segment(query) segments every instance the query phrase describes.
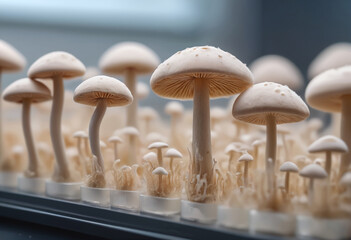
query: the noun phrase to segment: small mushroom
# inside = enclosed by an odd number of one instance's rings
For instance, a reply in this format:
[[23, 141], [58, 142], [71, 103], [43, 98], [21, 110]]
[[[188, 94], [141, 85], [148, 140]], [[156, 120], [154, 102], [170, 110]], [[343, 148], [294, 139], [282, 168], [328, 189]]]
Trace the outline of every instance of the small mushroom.
[[154, 175], [158, 175], [159, 176], [158, 187], [158, 192], [161, 193], [162, 193], [162, 178], [163, 176], [167, 176], [168, 174], [168, 172], [162, 167], [158, 167], [152, 171], [153, 176]]
[[120, 137], [116, 136], [111, 136], [108, 140], [109, 142], [113, 144], [114, 148], [114, 160], [115, 160], [119, 159], [118, 152], [118, 144], [123, 143], [123, 141]]
[[28, 153], [29, 164], [25, 174], [28, 177], [40, 177], [40, 172], [38, 156], [35, 146], [33, 138], [31, 129], [30, 116], [31, 104], [42, 102], [46, 101], [51, 100], [51, 94], [49, 89], [45, 85], [41, 83], [27, 78], [23, 78], [12, 83], [4, 90], [3, 95], [4, 100], [8, 101], [22, 104], [22, 126]]
[[314, 202], [314, 180], [317, 179], [323, 179], [328, 177], [328, 175], [326, 171], [320, 166], [316, 164], [310, 164], [305, 167], [299, 172], [299, 175], [303, 177], [308, 178], [310, 179], [309, 186], [308, 194], [309, 198], [309, 202], [310, 206], [313, 206]]
[[148, 149], [156, 149], [157, 151], [157, 158], [159, 166], [159, 167], [163, 167], [163, 163], [162, 150], [164, 148], [168, 148], [168, 144], [161, 142], [155, 142], [151, 144], [148, 147]]
[[286, 194], [289, 194], [289, 183], [290, 173], [298, 172], [299, 170], [296, 164], [292, 162], [286, 161], [288, 162], [284, 162], [280, 167], [280, 171], [282, 172], [286, 172], [285, 179], [285, 190]]
[[248, 166], [249, 162], [250, 162], [254, 160], [252, 156], [248, 153], [247, 152], [243, 153], [239, 158], [238, 161], [240, 162], [244, 162], [244, 187], [247, 188], [248, 186], [248, 170], [249, 164]]
[[231, 170], [232, 162], [236, 153], [240, 153], [241, 151], [240, 147], [236, 144], [235, 143], [231, 143], [225, 148], [225, 152], [228, 156], [229, 155], [228, 163], [228, 167], [227, 172], [230, 172]]
[[179, 158], [183, 158], [183, 156], [177, 149], [171, 148], [167, 150], [165, 154], [165, 157], [169, 157], [170, 159], [170, 169], [172, 173], [174, 172], [173, 165], [173, 160]]
[[[89, 129], [90, 146], [92, 151], [92, 154], [96, 157], [97, 161], [96, 163], [101, 171], [103, 175], [104, 171], [104, 164], [103, 159], [100, 148], [99, 128], [107, 107], [120, 106], [124, 106], [129, 104], [133, 101], [133, 97], [128, 89], [123, 83], [116, 79], [110, 77], [104, 76], [98, 76], [88, 79], [83, 82], [75, 89], [74, 96], [74, 101], [83, 104], [92, 106], [96, 106], [96, 108], [90, 122]], [[98, 187], [104, 187], [104, 183], [101, 186], [97, 185]]]

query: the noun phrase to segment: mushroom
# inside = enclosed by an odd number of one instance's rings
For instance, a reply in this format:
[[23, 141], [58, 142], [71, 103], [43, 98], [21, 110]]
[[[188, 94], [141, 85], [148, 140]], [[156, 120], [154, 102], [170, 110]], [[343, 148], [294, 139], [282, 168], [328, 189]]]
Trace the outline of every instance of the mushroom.
[[[74, 94], [74, 101], [83, 104], [92, 106], [96, 106], [96, 108], [90, 122], [89, 129], [90, 146], [93, 154], [96, 158], [96, 163], [98, 168], [101, 169], [101, 173], [104, 174], [104, 164], [103, 159], [100, 148], [99, 128], [107, 107], [120, 106], [124, 106], [129, 104], [133, 101], [133, 97], [128, 89], [123, 83], [116, 79], [110, 77], [104, 76], [97, 76], [92, 78], [88, 79], [83, 82], [75, 89]], [[100, 183], [96, 183], [95, 187], [104, 187], [105, 181]]]
[[[250, 123], [261, 125], [266, 125], [266, 169], [270, 191], [275, 191], [275, 180], [274, 173], [276, 157], [276, 146], [277, 142], [276, 125], [279, 124], [297, 122], [303, 120], [309, 116], [309, 112], [308, 108], [301, 98], [293, 91], [286, 86], [270, 82], [256, 84], [244, 92], [239, 95], [233, 106], [233, 116], [239, 120]], [[268, 164], [268, 159], [272, 159], [272, 164]]]
[[104, 73], [109, 74], [114, 74], [119, 75], [123, 74], [125, 77], [125, 83], [131, 92], [134, 98], [133, 103], [128, 107], [127, 114], [127, 126], [132, 126], [137, 128], [137, 116], [138, 98], [136, 86], [136, 74], [149, 74], [156, 68], [159, 63], [159, 58], [151, 49], [144, 45], [136, 42], [123, 42], [113, 46], [104, 53], [101, 58], [99, 64], [100, 68]]
[[300, 171], [299, 170], [296, 164], [292, 162], [286, 161], [280, 167], [280, 171], [282, 172], [286, 172], [285, 177], [285, 189], [287, 196], [289, 193], [289, 183], [290, 173], [296, 172]]
[[[2, 91], [1, 87], [2, 79], [2, 73], [7, 72], [13, 72], [20, 71], [25, 67], [26, 63], [26, 61], [24, 57], [21, 53], [8, 43], [3, 40], [0, 39], [0, 94]], [[0, 102], [0, 163], [2, 162], [3, 154], [3, 150], [2, 121], [2, 115], [1, 100]]]
[[254, 160], [252, 156], [248, 153], [247, 152], [243, 153], [239, 158], [238, 161], [240, 162], [244, 162], [244, 187], [247, 188], [248, 186], [248, 163]]
[[170, 159], [170, 169], [172, 173], [174, 172], [173, 169], [173, 160], [177, 158], [183, 158], [183, 156], [177, 149], [171, 148], [167, 150], [165, 154], [165, 157], [169, 157]]
[[225, 149], [225, 153], [228, 155], [229, 155], [228, 163], [228, 167], [227, 172], [230, 172], [232, 164], [232, 163], [235, 153], [237, 153], [241, 152], [241, 150], [239, 146], [236, 146], [238, 145], [234, 143], [230, 143]]
[[[152, 75], [150, 82], [152, 90], [158, 95], [163, 97], [177, 99], [193, 99], [194, 104], [193, 111], [192, 158], [191, 166], [192, 170], [189, 180], [190, 188], [190, 192], [194, 192], [197, 196], [193, 179], [196, 179], [198, 175], [200, 179], [205, 179], [208, 185], [212, 184], [214, 173], [211, 145], [210, 124], [210, 107], [209, 102], [210, 98], [229, 96], [243, 91], [249, 87], [252, 83], [252, 76], [248, 68], [234, 56], [229, 53], [217, 48], [209, 46], [200, 46], [198, 47], [188, 48], [175, 54], [159, 65]], [[214, 196], [208, 191], [209, 198], [202, 199], [201, 201], [210, 201]], [[204, 187], [202, 191], [207, 191]]]
[[22, 126], [28, 153], [28, 158], [29, 162], [28, 167], [25, 173], [26, 177], [40, 177], [40, 172], [38, 156], [33, 139], [31, 128], [30, 119], [30, 108], [31, 104], [51, 100], [51, 94], [49, 89], [45, 85], [41, 83], [27, 78], [23, 78], [12, 83], [4, 90], [3, 95], [4, 100], [8, 101], [22, 104]]
[[257, 59], [250, 65], [250, 69], [254, 77], [254, 84], [265, 82], [273, 82], [278, 83], [282, 85], [287, 85], [291, 89], [296, 91], [302, 88], [304, 84], [303, 76], [299, 70], [296, 65], [286, 58], [281, 56], [275, 55], [267, 55], [261, 57]]
[[116, 136], [111, 136], [108, 140], [109, 142], [113, 144], [114, 148], [114, 160], [115, 160], [119, 159], [118, 152], [118, 144], [123, 143], [123, 141], [120, 137]]
[[86, 172], [86, 161], [85, 157], [83, 153], [82, 146], [82, 140], [85, 138], [87, 138], [87, 134], [83, 131], [76, 131], [73, 136], [73, 137], [77, 139], [77, 149], [79, 157], [83, 175], [85, 176]]
[[345, 142], [342, 140], [334, 136], [328, 135], [320, 138], [313, 142], [308, 148], [308, 152], [310, 153], [314, 153], [325, 152], [326, 155], [325, 160], [326, 160], [325, 165], [325, 169], [330, 179], [331, 171], [332, 152], [344, 153], [348, 152], [348, 148]]
[[158, 167], [152, 171], [153, 176], [154, 175], [158, 175], [159, 176], [158, 187], [158, 192], [161, 193], [162, 193], [162, 176], [167, 176], [168, 174], [168, 172], [162, 167]]
[[299, 175], [306, 178], [310, 178], [308, 195], [309, 197], [309, 202], [310, 206], [313, 206], [314, 200], [314, 180], [317, 179], [323, 179], [327, 177], [328, 177], [328, 175], [324, 169], [320, 166], [316, 164], [310, 164], [305, 167], [299, 172]]
[[[305, 94], [305, 98], [310, 106], [316, 109], [327, 112], [341, 112], [342, 116], [341, 123], [341, 139], [345, 142], [349, 149], [351, 148], [351, 82], [348, 80], [351, 79], [351, 66], [347, 66], [336, 69], [328, 70], [314, 78], [308, 85]], [[339, 179], [348, 168], [351, 162], [351, 150], [341, 155], [341, 161], [339, 173]]]
[[139, 131], [134, 127], [126, 127], [122, 129], [122, 133], [128, 138], [128, 163], [131, 165], [137, 163], [137, 150], [136, 146], [137, 146], [136, 142], [138, 137], [139, 137]]
[[148, 147], [148, 149], [156, 149], [157, 151], [157, 157], [158, 163], [160, 167], [164, 167], [163, 166], [162, 149], [164, 148], [168, 148], [168, 144], [161, 142], [155, 142], [151, 144]]
[[33, 78], [52, 79], [53, 83], [53, 99], [50, 120], [50, 131], [51, 139], [54, 151], [55, 159], [57, 163], [55, 166], [57, 167], [54, 177], [56, 181], [70, 181], [71, 179], [68, 164], [65, 153], [65, 146], [62, 135], [61, 128], [61, 123], [63, 106], [64, 96], [64, 88], [63, 79], [72, 78], [82, 76], [85, 72], [85, 67], [79, 60], [69, 53], [63, 52], [51, 52], [37, 59], [30, 67], [28, 71], [28, 77]]

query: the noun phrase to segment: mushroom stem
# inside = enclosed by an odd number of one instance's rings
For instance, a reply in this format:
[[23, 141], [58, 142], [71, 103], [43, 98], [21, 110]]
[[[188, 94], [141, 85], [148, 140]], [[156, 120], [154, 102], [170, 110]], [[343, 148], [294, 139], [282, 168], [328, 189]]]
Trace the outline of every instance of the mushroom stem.
[[117, 160], [118, 158], [118, 145], [115, 141], [114, 146], [114, 160]]
[[253, 157], [255, 160], [253, 163], [252, 169], [256, 170], [258, 165], [258, 160], [259, 150], [259, 146], [255, 145], [257, 146], [254, 146]]
[[157, 158], [159, 166], [159, 167], [163, 167], [163, 161], [162, 154], [162, 150], [163, 149], [159, 148], [157, 150]]
[[132, 126], [136, 128], [137, 128], [137, 116], [138, 98], [136, 88], [135, 71], [132, 69], [127, 69], [125, 75], [125, 83], [128, 88], [132, 94], [133, 96], [133, 101], [127, 108], [127, 126]]
[[287, 171], [285, 177], [285, 189], [287, 196], [289, 193], [289, 183], [290, 173], [291, 172]]
[[64, 180], [70, 180], [70, 174], [68, 165], [65, 153], [65, 148], [64, 141], [62, 136], [61, 127], [61, 122], [63, 106], [64, 96], [64, 86], [63, 81], [61, 76], [57, 75], [57, 76], [53, 77], [53, 98], [51, 114], [50, 119], [50, 123], [51, 141], [52, 141], [55, 158], [57, 162], [56, 166], [58, 167], [58, 177]]
[[101, 168], [102, 172], [104, 172], [104, 167], [103, 158], [101, 153], [100, 144], [99, 131], [101, 123], [101, 122], [106, 111], [106, 103], [104, 99], [100, 99], [97, 104], [96, 108], [90, 122], [89, 128], [89, 132], [90, 146], [93, 155], [97, 157], [97, 163]]
[[[276, 124], [274, 115], [268, 114], [266, 118], [266, 166], [267, 178], [268, 176], [269, 189], [271, 192], [275, 190], [275, 183], [274, 174], [276, 155], [276, 144], [277, 140], [276, 133]], [[268, 159], [271, 159], [272, 163], [269, 163]]]
[[[347, 95], [342, 97], [342, 108], [341, 129], [341, 139], [345, 142], [349, 149], [351, 149], [351, 123], [350, 125], [351, 119], [351, 95]], [[350, 164], [351, 160], [351, 151], [342, 154], [340, 167], [339, 174], [339, 179], [346, 172]]]
[[159, 175], [159, 181], [158, 192], [161, 193], [162, 191], [162, 175]]
[[244, 187], [247, 188], [248, 186], [248, 161], [245, 161], [244, 164]]
[[232, 162], [234, 154], [234, 153], [231, 152], [229, 156], [228, 165], [228, 167], [227, 171], [230, 172]]
[[195, 166], [195, 174], [199, 174], [202, 179], [207, 174], [207, 183], [211, 182], [213, 166], [211, 147], [210, 119], [209, 91], [209, 85], [207, 80], [201, 79], [195, 79], [194, 82], [194, 96], [193, 119], [193, 139], [192, 143], [193, 153], [193, 162]]
[[28, 169], [26, 173], [29, 177], [38, 177], [38, 156], [35, 148], [31, 129], [30, 116], [30, 110], [31, 100], [29, 99], [24, 99], [22, 103], [22, 124], [24, 135], [25, 140], [28, 153]]
[[83, 176], [87, 175], [86, 174], [86, 169], [85, 158], [83, 154], [81, 143], [82, 143], [82, 139], [83, 138], [79, 137], [77, 139], [77, 149], [78, 153], [81, 166]]
[[328, 178], [330, 178], [331, 166], [331, 158], [332, 156], [331, 153], [332, 155], [331, 151], [326, 151], [326, 158], [325, 169], [328, 175]]
[[90, 157], [91, 155], [89, 144], [88, 138], [84, 138], [84, 143], [85, 153], [87, 157]]
[[314, 178], [310, 178], [309, 187], [308, 194], [309, 202], [310, 206], [313, 206], [314, 200]]
[[173, 157], [170, 157], [170, 169], [173, 174]]

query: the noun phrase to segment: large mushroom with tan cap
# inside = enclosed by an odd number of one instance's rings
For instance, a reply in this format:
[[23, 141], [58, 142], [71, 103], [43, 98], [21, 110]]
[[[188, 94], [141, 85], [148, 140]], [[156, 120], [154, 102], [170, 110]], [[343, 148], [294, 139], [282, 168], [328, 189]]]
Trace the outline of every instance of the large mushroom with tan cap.
[[4, 90], [3, 95], [4, 100], [8, 101], [22, 104], [22, 126], [28, 153], [28, 167], [25, 173], [26, 177], [42, 177], [41, 173], [40, 173], [38, 156], [33, 138], [31, 129], [30, 116], [30, 108], [31, 104], [42, 102], [46, 101], [51, 100], [51, 94], [49, 89], [45, 85], [41, 83], [27, 78], [23, 78], [12, 83]]
[[140, 43], [134, 42], [123, 42], [113, 46], [106, 51], [102, 56], [99, 63], [99, 66], [103, 73], [107, 74], [118, 75], [124, 75], [125, 79], [125, 83], [131, 92], [133, 96], [133, 103], [128, 107], [127, 112], [127, 126], [132, 126], [137, 128], [137, 113], [138, 101], [137, 86], [136, 75], [141, 74], [150, 74], [156, 68], [160, 61], [158, 57], [155, 52], [146, 46]]
[[[341, 139], [345, 142], [349, 149], [351, 148], [351, 65], [336, 69], [332, 69], [322, 73], [313, 79], [311, 81], [306, 88], [305, 97], [308, 104], [315, 109], [326, 112], [341, 112]], [[351, 164], [351, 150], [346, 153], [342, 154], [339, 175], [339, 179]]]
[[55, 181], [62, 182], [68, 182], [74, 179], [70, 175], [68, 163], [66, 158], [64, 141], [63, 140], [61, 129], [61, 124], [64, 96], [64, 79], [70, 79], [84, 75], [85, 71], [85, 67], [82, 62], [72, 55], [66, 52], [56, 51], [57, 52], [52, 52], [45, 55], [36, 60], [30, 67], [27, 74], [29, 78], [51, 79], [53, 82], [53, 99], [50, 120], [50, 132], [55, 158], [57, 163], [54, 178]]
[[[88, 184], [89, 187], [97, 187], [101, 188], [105, 187], [105, 178], [100, 176], [104, 176], [104, 164], [103, 157], [101, 153], [99, 131], [101, 122], [106, 111], [107, 107], [112, 107], [129, 105], [133, 100], [131, 93], [125, 85], [117, 79], [105, 76], [97, 76], [86, 80], [77, 87], [74, 92], [74, 101], [85, 105], [96, 106], [95, 110], [90, 122], [89, 129], [89, 133], [90, 145], [92, 153], [96, 158], [98, 167], [102, 172], [99, 177], [93, 172]], [[95, 174], [97, 177], [94, 179]]]
[[261, 57], [257, 59], [250, 65], [250, 69], [254, 77], [254, 83], [271, 82], [280, 83], [278, 84], [286, 85], [293, 90], [298, 90], [302, 88], [304, 84], [303, 76], [295, 64], [288, 59], [284, 57], [277, 55], [267, 55]]
[[[239, 60], [234, 56], [229, 53], [217, 48], [210, 46], [198, 46], [179, 51], [158, 66], [151, 77], [150, 84], [153, 91], [158, 95], [166, 98], [186, 100], [193, 100], [193, 123], [192, 146], [192, 161], [190, 165], [191, 169], [189, 182], [190, 188], [195, 190], [196, 182], [191, 179], [206, 180], [209, 186], [213, 183], [214, 172], [211, 145], [210, 120], [210, 98], [215, 98], [234, 95], [243, 91], [252, 85], [252, 76], [250, 70]], [[214, 198], [209, 190], [208, 195], [200, 199], [191, 194], [189, 201], [197, 199], [198, 202], [211, 202]]]
[[275, 185], [274, 172], [276, 159], [277, 137], [276, 125], [279, 124], [298, 122], [306, 119], [309, 115], [309, 109], [300, 97], [286, 86], [271, 82], [257, 83], [239, 95], [233, 106], [232, 114], [237, 119], [246, 122], [259, 125], [266, 125], [266, 169], [270, 191], [275, 191]]

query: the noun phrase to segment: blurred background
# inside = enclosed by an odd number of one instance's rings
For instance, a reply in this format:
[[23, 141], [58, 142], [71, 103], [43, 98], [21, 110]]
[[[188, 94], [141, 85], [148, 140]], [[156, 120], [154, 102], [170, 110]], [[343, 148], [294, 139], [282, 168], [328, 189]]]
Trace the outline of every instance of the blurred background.
[[[122, 41], [135, 41], [143, 43], [151, 48], [164, 60], [176, 52], [185, 48], [200, 45], [213, 45], [231, 53], [245, 63], [249, 64], [255, 59], [266, 54], [278, 54], [286, 57], [295, 63], [303, 73], [307, 82], [306, 72], [311, 61], [320, 51], [331, 44], [338, 42], [351, 42], [351, 1], [345, 0], [300, 0], [290, 1], [272, 0], [268, 1], [254, 0], [146, 0], [0, 0], [0, 38], [10, 43], [22, 53], [27, 59], [27, 66], [24, 72], [13, 74], [4, 74], [3, 79], [4, 87], [14, 80], [24, 77], [28, 68], [37, 58], [51, 51], [60, 50], [70, 52], [78, 58], [87, 66], [98, 66], [99, 58], [110, 46]], [[140, 104], [161, 107], [167, 100], [161, 99], [152, 94]], [[66, 87], [73, 90], [81, 80], [66, 81]], [[218, 99], [211, 104], [226, 106], [228, 99]], [[139, 78], [147, 84], [150, 76]], [[303, 96], [303, 89], [299, 94]], [[192, 106], [190, 101], [187, 106]]]

